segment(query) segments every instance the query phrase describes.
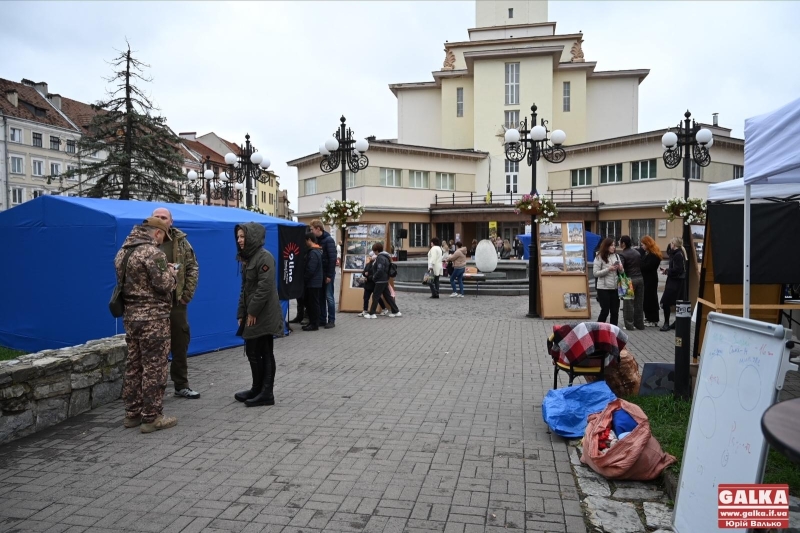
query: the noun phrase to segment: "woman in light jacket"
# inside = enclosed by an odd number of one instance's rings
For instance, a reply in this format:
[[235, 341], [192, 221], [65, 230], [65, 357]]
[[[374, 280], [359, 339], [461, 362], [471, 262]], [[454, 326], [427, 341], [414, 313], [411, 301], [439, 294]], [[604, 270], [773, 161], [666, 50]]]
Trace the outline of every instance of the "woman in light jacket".
[[593, 274], [597, 281], [597, 288], [598, 300], [601, 306], [601, 311], [598, 318], [598, 322], [605, 322], [610, 313], [610, 323], [616, 326], [618, 321], [619, 307], [619, 298], [617, 290], [617, 276], [623, 269], [620, 258], [616, 253], [614, 238], [606, 238], [601, 243], [593, 265]]
[[440, 290], [439, 279], [443, 272], [442, 263], [442, 255], [441, 241], [436, 237], [431, 239], [430, 248], [428, 254], [428, 274], [433, 277], [433, 281], [429, 285], [432, 294], [430, 298], [438, 299]]
[[464, 297], [464, 290], [463, 281], [467, 260], [466, 254], [467, 250], [460, 241], [455, 243], [456, 251], [448, 256], [448, 260], [453, 262], [453, 272], [450, 276], [450, 282], [453, 292], [450, 297]]

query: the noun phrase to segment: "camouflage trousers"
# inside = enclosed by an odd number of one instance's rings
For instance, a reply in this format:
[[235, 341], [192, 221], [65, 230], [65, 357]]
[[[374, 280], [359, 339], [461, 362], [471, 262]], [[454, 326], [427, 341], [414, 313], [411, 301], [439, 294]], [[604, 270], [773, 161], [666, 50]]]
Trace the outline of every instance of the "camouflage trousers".
[[170, 318], [149, 321], [124, 321], [128, 351], [122, 395], [125, 406], [126, 416], [130, 418], [142, 417], [143, 422], [150, 423], [163, 413], [163, 400], [169, 368], [168, 357], [170, 349]]

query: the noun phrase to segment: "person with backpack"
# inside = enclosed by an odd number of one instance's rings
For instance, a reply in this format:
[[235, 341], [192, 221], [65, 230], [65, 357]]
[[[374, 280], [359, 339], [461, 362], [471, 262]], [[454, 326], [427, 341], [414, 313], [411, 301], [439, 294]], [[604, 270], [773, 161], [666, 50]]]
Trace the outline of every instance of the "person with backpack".
[[382, 243], [379, 242], [372, 245], [372, 250], [376, 255], [374, 263], [375, 264], [372, 277], [375, 283], [375, 287], [369, 312], [365, 317], [373, 319], [377, 318], [375, 313], [377, 309], [377, 304], [381, 297], [390, 305], [391, 311], [388, 316], [391, 317], [401, 317], [402, 315], [398, 308], [389, 288], [389, 277], [396, 277], [397, 267], [392, 261], [390, 255], [384, 251]]
[[[373, 278], [375, 262], [375, 254], [371, 250], [367, 257], [365, 266], [362, 272], [365, 279], [363, 301], [363, 311], [356, 316], [367, 316], [369, 312], [370, 297], [374, 294], [375, 284]], [[389, 307], [381, 296], [379, 299], [379, 306], [382, 310], [381, 314], [385, 315], [389, 313]]]
[[311, 232], [307, 232], [305, 236], [307, 251], [305, 259], [304, 281], [305, 291], [304, 301], [307, 305], [309, 323], [301, 328], [305, 331], [318, 331], [319, 327], [319, 323], [320, 303], [319, 299], [322, 292], [323, 284], [323, 253], [321, 248], [317, 243], [317, 237]]

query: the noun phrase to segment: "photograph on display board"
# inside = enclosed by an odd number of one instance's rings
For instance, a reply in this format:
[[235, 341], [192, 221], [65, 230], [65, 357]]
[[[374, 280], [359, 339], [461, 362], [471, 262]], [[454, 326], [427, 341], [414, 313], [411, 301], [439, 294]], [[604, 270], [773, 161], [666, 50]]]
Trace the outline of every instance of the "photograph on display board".
[[345, 255], [345, 263], [344, 270], [353, 270], [362, 271], [365, 265], [366, 261], [366, 255]]
[[561, 238], [562, 234], [562, 227], [561, 223], [549, 223], [545, 224], [539, 224], [539, 232], [540, 238], [544, 239], [551, 238]]
[[700, 242], [694, 242], [694, 245], [698, 262], [702, 262], [703, 258], [703, 243], [702, 241]]
[[[366, 255], [368, 252], [368, 243], [365, 241], [354, 240], [352, 241], [348, 241], [347, 246], [347, 254], [360, 255]], [[369, 248], [371, 250], [371, 243]]]
[[362, 273], [353, 273], [351, 276], [351, 280], [350, 287], [356, 289], [363, 289], [366, 282], [366, 278], [364, 277]]
[[[383, 244], [385, 243], [381, 240], [375, 240], [373, 241], [367, 241], [366, 243], [366, 247], [365, 254], [369, 254], [373, 249], [373, 245], [377, 243]], [[385, 245], [384, 245], [384, 249], [386, 249]]]
[[585, 272], [585, 261], [583, 257], [573, 257], [567, 256], [566, 261], [566, 270], [569, 272]]
[[667, 233], [667, 220], [665, 219], [660, 219], [656, 222], [658, 222], [658, 230], [657, 228], [658, 237], [666, 237]]
[[361, 224], [363, 225], [349, 226], [347, 229], [348, 236], [352, 239], [357, 239], [361, 238], [366, 239], [368, 235], [368, 226], [365, 224]]
[[691, 233], [693, 241], [697, 242], [698, 241], [703, 242], [705, 234], [705, 225], [690, 225]]
[[553, 257], [549, 257], [545, 256], [541, 257], [542, 272], [557, 272], [559, 273], [564, 272], [564, 259], [562, 255]]
[[552, 240], [550, 241], [540, 241], [541, 256], [563, 256], [563, 244], [561, 240]]
[[565, 310], [572, 311], [583, 311], [587, 310], [587, 295], [583, 293], [564, 293], [563, 296], [564, 306]]
[[385, 237], [385, 230], [386, 228], [384, 224], [369, 224], [369, 233], [368, 237], [372, 239], [383, 240]]
[[564, 247], [565, 254], [568, 258], [573, 257], [583, 258], [585, 256], [584, 245], [582, 244], [566, 244]]
[[579, 222], [573, 223], [567, 223], [568, 242], [573, 243], [583, 243], [583, 224]]

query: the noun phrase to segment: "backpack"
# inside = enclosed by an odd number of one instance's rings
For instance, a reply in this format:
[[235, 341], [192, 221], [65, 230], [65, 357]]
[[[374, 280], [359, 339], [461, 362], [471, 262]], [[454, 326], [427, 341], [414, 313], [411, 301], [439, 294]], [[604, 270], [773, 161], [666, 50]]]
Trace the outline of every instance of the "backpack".
[[395, 263], [394, 262], [390, 262], [388, 269], [388, 274], [390, 278], [395, 278], [397, 275], [397, 267]]

